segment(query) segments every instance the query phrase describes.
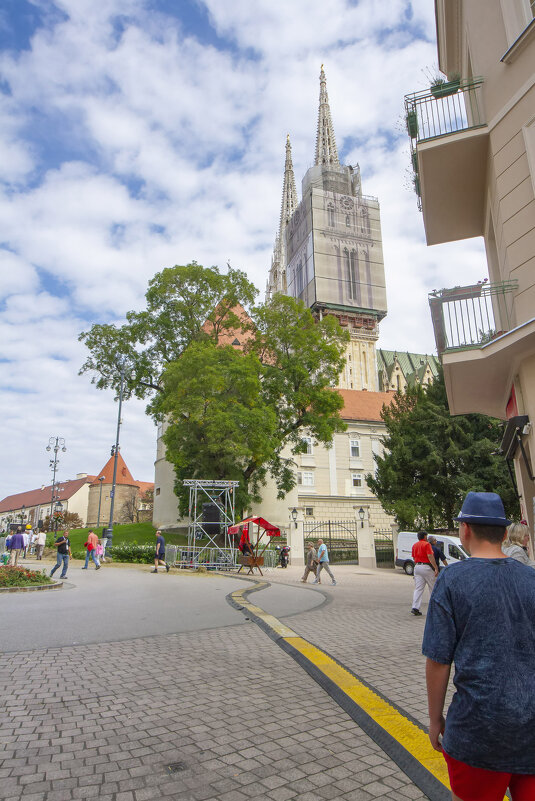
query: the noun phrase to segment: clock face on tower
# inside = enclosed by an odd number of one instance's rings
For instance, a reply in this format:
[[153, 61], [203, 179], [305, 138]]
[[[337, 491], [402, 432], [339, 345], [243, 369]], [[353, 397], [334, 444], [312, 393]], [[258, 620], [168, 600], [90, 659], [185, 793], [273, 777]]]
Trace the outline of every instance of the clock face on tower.
[[345, 210], [349, 210], [353, 209], [354, 205], [353, 199], [347, 196], [343, 196], [345, 197], [342, 197], [340, 202], [343, 209]]

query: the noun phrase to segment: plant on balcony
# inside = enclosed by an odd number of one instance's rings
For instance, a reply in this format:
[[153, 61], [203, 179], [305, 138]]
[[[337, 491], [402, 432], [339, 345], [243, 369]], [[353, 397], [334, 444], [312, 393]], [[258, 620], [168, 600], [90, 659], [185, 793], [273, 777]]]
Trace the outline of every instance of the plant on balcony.
[[418, 123], [417, 114], [416, 110], [412, 109], [407, 112], [406, 120], [407, 130], [409, 135], [412, 139], [416, 139], [418, 135]]
[[421, 197], [421, 193], [419, 175], [415, 172], [412, 178], [413, 186], [414, 190], [418, 197]]
[[461, 80], [459, 74], [454, 74], [449, 81], [441, 77], [438, 77], [434, 79], [430, 87], [431, 94], [436, 98], [440, 98], [455, 94], [459, 89]]

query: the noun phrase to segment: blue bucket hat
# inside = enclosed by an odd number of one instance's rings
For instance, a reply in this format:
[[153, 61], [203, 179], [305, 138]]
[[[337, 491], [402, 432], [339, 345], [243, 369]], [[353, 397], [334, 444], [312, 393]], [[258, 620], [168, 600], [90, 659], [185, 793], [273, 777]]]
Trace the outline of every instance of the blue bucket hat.
[[460, 513], [454, 520], [461, 522], [483, 525], [498, 526], [502, 526], [507, 527], [512, 522], [506, 519], [503, 503], [499, 495], [495, 493], [483, 492], [469, 492], [464, 501]]

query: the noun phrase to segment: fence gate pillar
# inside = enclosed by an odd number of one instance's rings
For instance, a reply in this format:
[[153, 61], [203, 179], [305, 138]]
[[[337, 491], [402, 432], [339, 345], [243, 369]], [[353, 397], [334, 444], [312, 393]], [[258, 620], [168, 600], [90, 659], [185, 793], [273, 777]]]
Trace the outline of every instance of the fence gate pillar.
[[297, 509], [297, 517], [293, 520], [291, 513], [293, 509], [289, 511], [289, 519], [287, 541], [290, 548], [290, 564], [297, 566], [304, 566], [304, 521], [302, 509]]
[[369, 511], [366, 507], [364, 518], [361, 520], [357, 512], [357, 533], [359, 566], [367, 568], [376, 568], [376, 559], [373, 529], [370, 525], [369, 518]]

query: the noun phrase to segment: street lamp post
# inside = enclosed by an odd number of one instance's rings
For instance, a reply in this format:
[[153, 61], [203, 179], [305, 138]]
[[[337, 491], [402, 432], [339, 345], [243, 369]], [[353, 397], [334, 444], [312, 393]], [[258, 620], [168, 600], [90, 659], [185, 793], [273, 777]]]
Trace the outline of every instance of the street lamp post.
[[59, 464], [58, 453], [60, 449], [64, 452], [66, 452], [65, 438], [57, 436], [55, 437], [50, 437], [49, 442], [46, 448], [47, 452], [54, 451], [54, 457], [50, 459], [49, 465], [53, 472], [52, 492], [51, 496], [50, 515], [51, 521], [53, 515], [54, 507], [54, 503], [56, 499], [55, 491], [56, 481], [56, 475], [58, 464]]
[[97, 528], [98, 528], [100, 524], [101, 503], [102, 491], [102, 487], [105, 476], [100, 476], [99, 475], [98, 480], [100, 484], [99, 496], [98, 513]]
[[112, 455], [114, 455], [114, 464], [112, 486], [110, 497], [111, 501], [110, 506], [110, 512], [109, 523], [107, 533], [107, 545], [106, 550], [112, 546], [113, 530], [113, 519], [115, 496], [118, 458], [119, 452], [119, 443], [121, 420], [121, 413], [123, 396], [124, 378], [124, 368], [122, 366], [120, 376], [120, 387], [117, 425], [115, 446], [112, 450]]

